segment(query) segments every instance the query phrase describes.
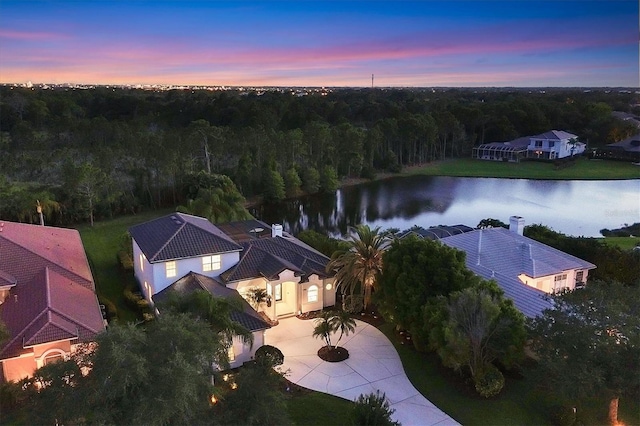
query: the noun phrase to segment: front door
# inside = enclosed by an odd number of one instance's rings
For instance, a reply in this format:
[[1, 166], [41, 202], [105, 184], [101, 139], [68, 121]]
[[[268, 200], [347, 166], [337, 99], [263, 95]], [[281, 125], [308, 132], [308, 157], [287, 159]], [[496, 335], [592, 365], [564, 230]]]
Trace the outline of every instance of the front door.
[[276, 305], [276, 317], [292, 315], [296, 313], [296, 303], [297, 299], [296, 290], [296, 283], [292, 282], [284, 282], [273, 286], [274, 293], [273, 298]]

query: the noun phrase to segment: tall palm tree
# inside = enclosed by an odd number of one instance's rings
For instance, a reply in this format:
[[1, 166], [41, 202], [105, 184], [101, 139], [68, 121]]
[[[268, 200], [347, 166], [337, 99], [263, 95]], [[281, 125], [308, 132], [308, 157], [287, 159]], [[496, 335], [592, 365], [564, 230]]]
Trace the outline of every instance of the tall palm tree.
[[352, 296], [358, 288], [363, 297], [365, 309], [370, 305], [372, 291], [376, 288], [377, 276], [383, 269], [383, 254], [390, 242], [389, 232], [381, 232], [379, 227], [372, 229], [367, 225], [360, 224], [350, 229], [350, 233], [347, 243], [349, 247], [346, 251], [335, 252], [327, 266], [327, 271], [336, 271], [336, 284], [341, 287], [343, 296], [348, 290]]

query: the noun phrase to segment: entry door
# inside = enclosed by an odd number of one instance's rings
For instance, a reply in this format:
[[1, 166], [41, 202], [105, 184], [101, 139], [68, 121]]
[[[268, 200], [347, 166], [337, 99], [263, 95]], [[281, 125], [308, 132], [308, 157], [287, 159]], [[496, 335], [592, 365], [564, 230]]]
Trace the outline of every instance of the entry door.
[[293, 282], [284, 282], [280, 284], [281, 288], [281, 294], [279, 298], [281, 300], [276, 300], [276, 315], [279, 317], [287, 315], [295, 314], [296, 302], [297, 299], [296, 294], [296, 284]]

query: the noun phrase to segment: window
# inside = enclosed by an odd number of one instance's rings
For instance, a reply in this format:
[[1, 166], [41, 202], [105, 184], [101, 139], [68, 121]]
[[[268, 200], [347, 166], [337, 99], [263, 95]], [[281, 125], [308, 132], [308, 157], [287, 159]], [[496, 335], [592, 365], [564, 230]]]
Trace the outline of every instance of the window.
[[233, 362], [235, 359], [235, 353], [233, 344], [231, 344], [231, 345], [228, 349], [228, 354], [229, 362]]
[[277, 301], [282, 301], [282, 284], [276, 284], [274, 288], [274, 299]]
[[144, 254], [140, 254], [139, 256], [139, 260], [140, 266], [141, 271], [144, 271], [144, 261], [145, 257]]
[[221, 268], [221, 259], [220, 255], [213, 255], [211, 256], [206, 256], [202, 258], [202, 268], [203, 272], [218, 270]]
[[46, 365], [64, 360], [64, 355], [61, 353], [56, 353], [49, 355], [44, 358], [43, 365]]
[[561, 275], [556, 275], [554, 278], [554, 290], [556, 291], [560, 291], [567, 287], [567, 274], [559, 274]]
[[541, 140], [536, 140], [535, 143], [535, 147], [542, 147], [543, 145], [543, 141]]
[[307, 294], [307, 302], [309, 303], [318, 301], [318, 286], [314, 285], [313, 285], [309, 287]]
[[169, 261], [171, 262], [166, 262], [165, 267], [166, 265], [166, 276], [167, 278], [171, 277], [175, 277], [177, 272], [176, 263], [175, 261]]
[[584, 277], [584, 271], [581, 270], [576, 272], [576, 283], [583, 283]]

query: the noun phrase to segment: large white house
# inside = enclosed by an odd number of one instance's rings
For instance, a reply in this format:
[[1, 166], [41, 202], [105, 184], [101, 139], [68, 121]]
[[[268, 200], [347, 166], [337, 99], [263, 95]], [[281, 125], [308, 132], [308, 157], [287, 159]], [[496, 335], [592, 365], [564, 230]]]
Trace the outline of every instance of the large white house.
[[335, 304], [336, 292], [333, 275], [326, 272], [326, 266], [330, 259], [284, 231], [281, 225], [270, 226], [258, 220], [250, 220], [214, 225], [205, 218], [179, 213], [175, 213], [131, 227], [129, 231], [132, 237], [135, 275], [147, 300], [154, 305], [157, 295], [167, 289], [179, 290], [202, 288], [217, 296], [228, 297], [236, 293], [248, 299], [249, 289], [260, 288], [266, 290], [270, 301], [261, 305], [257, 314], [249, 305], [245, 305], [243, 312], [253, 318], [263, 318], [265, 328], [253, 321], [250, 328], [254, 333], [254, 344], [252, 348], [243, 347], [239, 342], [235, 356], [238, 364], [251, 357], [263, 342], [263, 332], [270, 322], [282, 318], [321, 309]]
[[555, 160], [575, 156], [584, 153], [586, 146], [583, 142], [578, 142], [578, 136], [564, 131], [553, 130], [533, 136], [522, 137], [508, 142], [495, 142], [484, 144], [473, 148], [472, 155], [475, 158], [486, 160], [518, 162], [523, 159]]

